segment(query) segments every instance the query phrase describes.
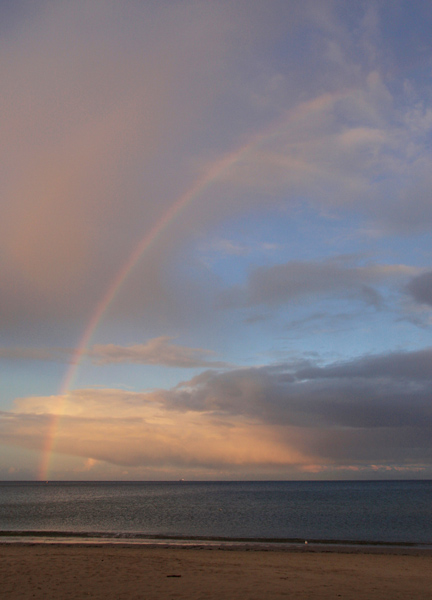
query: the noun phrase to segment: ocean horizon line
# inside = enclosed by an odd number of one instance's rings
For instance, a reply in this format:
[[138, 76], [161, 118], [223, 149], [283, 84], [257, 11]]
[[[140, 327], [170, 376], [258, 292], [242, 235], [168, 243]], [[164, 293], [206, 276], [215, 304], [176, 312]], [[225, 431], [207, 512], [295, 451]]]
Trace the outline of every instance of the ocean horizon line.
[[164, 483], [196, 483], [200, 484], [211, 483], [219, 484], [226, 483], [240, 483], [244, 484], [253, 483], [322, 483], [362, 483], [421, 482], [425, 482], [432, 481], [432, 478], [381, 478], [379, 479], [237, 479], [216, 479], [212, 480], [202, 479], [178, 479], [154, 480], [150, 479], [146, 480], [137, 480], [133, 479], [129, 480], [65, 480], [61, 479], [35, 480], [14, 480], [0, 479], [0, 484], [12, 484], [16, 483], [31, 484], [52, 484], [56, 483], [67, 484], [106, 484], [140, 484], [149, 483], [153, 484]]

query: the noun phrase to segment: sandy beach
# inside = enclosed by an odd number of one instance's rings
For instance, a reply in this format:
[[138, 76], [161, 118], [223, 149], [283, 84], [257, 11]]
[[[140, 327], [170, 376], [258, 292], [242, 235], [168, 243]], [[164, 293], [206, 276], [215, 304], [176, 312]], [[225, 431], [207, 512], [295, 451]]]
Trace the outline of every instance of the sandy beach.
[[379, 550], [355, 552], [343, 551], [317, 551], [313, 547], [303, 551], [261, 550], [132, 546], [104, 546], [45, 544], [0, 544], [0, 597], [7, 599], [69, 599], [98, 598], [106, 600], [145, 600], [182, 599], [257, 599], [270, 598], [372, 600], [379, 599], [424, 600], [432, 596], [432, 557], [430, 553], [411, 552], [395, 554]]

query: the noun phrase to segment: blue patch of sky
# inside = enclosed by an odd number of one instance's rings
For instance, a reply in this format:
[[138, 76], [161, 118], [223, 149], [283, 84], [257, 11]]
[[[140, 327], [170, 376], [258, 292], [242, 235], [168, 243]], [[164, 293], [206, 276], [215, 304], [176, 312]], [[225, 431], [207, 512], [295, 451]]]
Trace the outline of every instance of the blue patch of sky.
[[63, 363], [53, 362], [22, 360], [14, 360], [0, 359], [0, 409], [4, 409], [12, 407], [13, 401], [17, 398], [39, 395], [41, 396], [54, 394], [59, 391], [64, 377], [69, 366]]
[[87, 360], [79, 367], [72, 384], [72, 389], [99, 388], [119, 389], [128, 391], [141, 392], [151, 391], [153, 389], [168, 389], [175, 386], [181, 381], [188, 380], [204, 370], [203, 368], [197, 369], [172, 368], [156, 365], [134, 364], [124, 364], [120, 363], [116, 364], [96, 365]]
[[219, 278], [227, 286], [244, 283], [250, 270], [258, 266], [269, 266], [275, 264], [282, 264], [289, 261], [321, 261], [341, 254], [360, 255], [365, 253], [364, 235], [360, 233], [362, 227], [366, 228], [366, 224], [359, 216], [346, 213], [341, 210], [328, 211], [320, 214], [312, 207], [305, 203], [287, 210], [273, 209], [257, 212], [252, 212], [241, 218], [222, 223], [214, 230], [211, 237], [198, 241], [195, 248], [189, 248], [191, 252], [198, 251], [202, 260]]
[[377, 310], [359, 303], [353, 306], [352, 302], [334, 298], [324, 298], [314, 302], [305, 301], [291, 304], [282, 308], [277, 315], [273, 314], [270, 319], [253, 321], [248, 325], [252, 331], [248, 336], [249, 352], [252, 347], [269, 360], [283, 360], [283, 355], [299, 357], [311, 353], [316, 353], [327, 362], [352, 358], [366, 354], [379, 354], [397, 350], [416, 350], [431, 344], [430, 331], [412, 325], [409, 321], [399, 318], [393, 311]]
[[432, 248], [430, 242], [430, 231], [422, 233], [416, 232], [412, 235], [404, 235], [382, 236], [375, 239], [371, 239], [370, 244], [380, 262], [402, 264], [427, 269], [432, 267]]
[[387, 1], [382, 4], [382, 10], [379, 10], [381, 35], [386, 48], [390, 48], [398, 65], [402, 70], [431, 62], [432, 41], [430, 33], [432, 20], [432, 5], [429, 0], [418, 0], [414, 2], [407, 0], [398, 2]]

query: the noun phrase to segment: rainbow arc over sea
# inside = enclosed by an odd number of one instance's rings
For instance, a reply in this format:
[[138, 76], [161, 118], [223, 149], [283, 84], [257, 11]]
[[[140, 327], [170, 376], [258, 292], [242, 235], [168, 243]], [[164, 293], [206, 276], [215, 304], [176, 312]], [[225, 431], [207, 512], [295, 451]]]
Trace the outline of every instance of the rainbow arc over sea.
[[56, 436], [67, 396], [75, 378], [80, 365], [85, 356], [94, 335], [105, 314], [128, 277], [143, 255], [162, 234], [191, 203], [198, 198], [215, 183], [227, 175], [229, 170], [246, 159], [248, 155], [261, 144], [283, 134], [286, 129], [286, 125], [298, 118], [307, 118], [308, 114], [314, 112], [331, 108], [334, 102], [348, 96], [352, 92], [345, 91], [331, 94], [325, 94], [311, 101], [304, 103], [274, 123], [263, 133], [254, 135], [242, 146], [225, 154], [219, 159], [211, 163], [202, 175], [195, 180], [191, 187], [180, 196], [144, 236], [133, 250], [124, 264], [114, 277], [96, 307], [73, 354], [70, 365], [63, 379], [59, 390], [57, 394], [60, 398], [56, 414], [52, 415], [42, 450], [42, 457], [39, 467], [39, 479], [43, 481], [49, 479], [51, 458], [55, 450]]
[[59, 403], [57, 414], [52, 416], [42, 453], [42, 458], [39, 469], [39, 480], [49, 480], [50, 463], [55, 447], [55, 439], [65, 401], [81, 363], [98, 326], [120, 289], [143, 255], [188, 205], [228, 171], [235, 164], [245, 157], [246, 153], [257, 144], [255, 140], [237, 150], [226, 155], [221, 159], [215, 162], [184, 194], [180, 196], [146, 234], [134, 249], [120, 270], [115, 276], [97, 305], [73, 355], [68, 369], [58, 392], [60, 398], [65, 397]]

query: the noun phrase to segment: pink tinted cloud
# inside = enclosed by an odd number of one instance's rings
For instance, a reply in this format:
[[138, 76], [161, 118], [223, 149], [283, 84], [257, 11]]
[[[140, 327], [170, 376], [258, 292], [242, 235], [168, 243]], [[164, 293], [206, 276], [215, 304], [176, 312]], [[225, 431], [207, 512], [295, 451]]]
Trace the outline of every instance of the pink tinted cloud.
[[221, 361], [211, 360], [214, 352], [198, 348], [191, 348], [170, 343], [171, 336], [161, 336], [150, 340], [144, 344], [138, 344], [127, 346], [122, 346], [113, 344], [95, 345], [88, 351], [88, 354], [96, 364], [129, 363], [164, 365], [166, 366], [190, 368], [202, 367], [225, 367], [228, 365]]

